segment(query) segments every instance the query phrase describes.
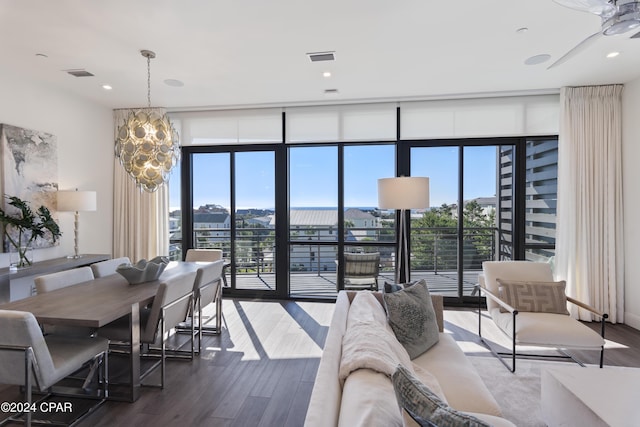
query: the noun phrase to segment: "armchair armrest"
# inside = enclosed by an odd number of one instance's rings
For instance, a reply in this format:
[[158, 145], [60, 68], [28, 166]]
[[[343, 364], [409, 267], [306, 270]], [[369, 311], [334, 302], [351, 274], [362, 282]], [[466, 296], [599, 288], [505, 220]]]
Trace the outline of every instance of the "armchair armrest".
[[483, 293], [488, 297], [497, 303], [502, 307], [509, 312], [513, 314], [518, 314], [518, 310], [505, 302], [496, 295], [487, 289], [478, 284], [479, 285], [476, 285], [479, 290], [480, 293]]
[[572, 303], [598, 316], [603, 319], [607, 319], [609, 314], [601, 312], [590, 306], [586, 304], [571, 297], [567, 296], [567, 301]]

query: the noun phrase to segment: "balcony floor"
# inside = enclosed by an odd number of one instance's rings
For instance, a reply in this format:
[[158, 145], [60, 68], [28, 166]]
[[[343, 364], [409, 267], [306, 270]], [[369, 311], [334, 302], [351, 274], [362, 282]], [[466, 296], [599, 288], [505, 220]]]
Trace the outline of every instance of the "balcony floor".
[[[335, 298], [337, 293], [336, 288], [336, 272], [308, 273], [301, 273], [293, 272], [291, 276], [291, 288], [290, 297], [295, 298]], [[425, 279], [431, 292], [447, 296], [457, 297], [457, 271], [442, 271], [437, 273], [433, 272], [412, 272], [412, 280]], [[236, 289], [257, 290], [266, 291], [275, 290], [275, 273], [250, 274], [241, 273], [237, 275]], [[479, 270], [473, 270], [464, 272], [463, 279], [464, 295], [470, 295], [477, 281]], [[394, 282], [394, 276], [392, 272], [383, 272], [378, 281], [381, 287], [385, 281]]]

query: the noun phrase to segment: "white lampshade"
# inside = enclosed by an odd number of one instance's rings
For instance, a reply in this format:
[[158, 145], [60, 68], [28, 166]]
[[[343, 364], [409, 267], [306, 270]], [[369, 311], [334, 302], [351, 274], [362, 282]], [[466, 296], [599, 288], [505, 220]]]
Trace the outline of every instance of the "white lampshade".
[[378, 207], [382, 209], [423, 209], [429, 207], [429, 177], [397, 177], [395, 178], [386, 178], [378, 179]]
[[95, 211], [97, 208], [97, 196], [95, 191], [74, 191], [57, 191], [57, 207], [58, 211]]

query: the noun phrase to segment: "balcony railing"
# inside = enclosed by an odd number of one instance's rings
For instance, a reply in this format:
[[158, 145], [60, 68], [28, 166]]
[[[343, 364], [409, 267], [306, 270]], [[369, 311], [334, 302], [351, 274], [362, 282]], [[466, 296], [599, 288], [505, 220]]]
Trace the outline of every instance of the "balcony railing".
[[[291, 230], [289, 237], [289, 269], [291, 273], [313, 273], [335, 272], [338, 246], [337, 227], [306, 227]], [[417, 272], [425, 272], [456, 271], [458, 266], [458, 228], [411, 228], [411, 270]], [[236, 230], [235, 245], [235, 266], [237, 274], [252, 274], [257, 275], [273, 273], [275, 256], [275, 238], [274, 231], [270, 229], [245, 228]], [[382, 271], [393, 271], [395, 267], [395, 233], [393, 229], [385, 228], [350, 228], [345, 229], [345, 252], [380, 252]], [[492, 227], [485, 228], [464, 228], [462, 241], [463, 265], [464, 270], [481, 270], [483, 261], [493, 260], [496, 252], [496, 229]], [[194, 240], [197, 248], [209, 248], [222, 249], [224, 258], [231, 259], [231, 231], [227, 229], [212, 229], [200, 228], [194, 230]], [[181, 241], [172, 241], [171, 259], [181, 259]]]

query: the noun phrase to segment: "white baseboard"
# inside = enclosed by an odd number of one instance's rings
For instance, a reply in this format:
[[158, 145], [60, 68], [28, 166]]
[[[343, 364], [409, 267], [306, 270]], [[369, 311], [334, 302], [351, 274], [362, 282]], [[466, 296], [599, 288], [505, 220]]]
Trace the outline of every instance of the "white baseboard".
[[636, 329], [640, 330], [640, 316], [635, 314], [632, 314], [628, 312], [626, 312], [624, 316], [624, 323], [629, 326]]

